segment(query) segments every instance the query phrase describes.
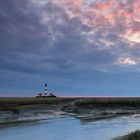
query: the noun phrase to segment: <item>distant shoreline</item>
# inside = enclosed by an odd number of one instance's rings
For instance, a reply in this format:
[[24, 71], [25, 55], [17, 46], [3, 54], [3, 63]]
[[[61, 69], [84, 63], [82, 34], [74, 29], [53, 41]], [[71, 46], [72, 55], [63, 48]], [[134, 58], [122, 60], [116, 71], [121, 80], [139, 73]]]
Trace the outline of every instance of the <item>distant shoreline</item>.
[[93, 105], [94, 106], [101, 105], [99, 106], [105, 105], [110, 106], [108, 105], [123, 106], [130, 106], [135, 107], [140, 106], [140, 97], [70, 97], [63, 96], [59, 97], [0, 97], [0, 108], [4, 106], [10, 105], [14, 106], [23, 105], [27, 105], [44, 104], [50, 104], [48, 105], [55, 104], [67, 103], [68, 104], [72, 102], [73, 102], [79, 106], [83, 106], [88, 107]]

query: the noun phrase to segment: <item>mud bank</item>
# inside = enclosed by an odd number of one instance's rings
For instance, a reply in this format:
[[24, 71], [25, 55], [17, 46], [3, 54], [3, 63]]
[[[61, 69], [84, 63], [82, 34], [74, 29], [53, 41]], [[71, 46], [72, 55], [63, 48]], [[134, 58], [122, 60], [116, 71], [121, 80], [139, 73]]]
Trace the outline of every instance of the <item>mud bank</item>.
[[20, 123], [24, 123], [36, 121], [61, 117], [66, 117], [71, 116], [82, 121], [91, 121], [110, 118], [114, 117], [137, 114], [137, 117], [140, 113], [140, 107], [139, 105], [135, 105], [121, 104], [117, 102], [105, 103], [101, 101], [97, 103], [97, 101], [93, 100], [89, 105], [89, 102], [85, 104], [85, 99], [84, 104], [80, 102], [83, 101], [84, 100], [79, 99], [74, 99], [76, 100], [69, 100], [61, 102], [58, 103], [58, 100], [55, 104], [55, 102], [47, 104], [28, 104], [24, 105], [16, 104], [7, 104], [1, 105], [0, 114], [0, 126], [15, 124]]

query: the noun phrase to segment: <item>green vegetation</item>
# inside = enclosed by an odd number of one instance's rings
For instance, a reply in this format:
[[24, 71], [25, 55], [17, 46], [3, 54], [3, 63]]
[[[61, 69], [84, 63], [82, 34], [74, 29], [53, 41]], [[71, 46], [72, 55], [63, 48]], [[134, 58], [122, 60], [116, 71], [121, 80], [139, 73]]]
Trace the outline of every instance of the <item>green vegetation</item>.
[[75, 105], [82, 106], [87, 106], [87, 107], [99, 105], [100, 106], [105, 106], [103, 105], [108, 106], [116, 105], [119, 106], [117, 105], [123, 106], [123, 105], [135, 107], [138, 106], [140, 106], [140, 98], [80, 98], [82, 99], [76, 98], [48, 98], [50, 97], [46, 98], [42, 97], [36, 98], [38, 97], [33, 97], [29, 98], [30, 97], [26, 98], [0, 98], [0, 109], [1, 107], [1, 106], [6, 105], [10, 105], [14, 106], [19, 105], [26, 105], [43, 104], [57, 104], [65, 102], [74, 101], [75, 101]]
[[27, 105], [42, 104], [57, 104], [63, 102], [68, 101], [68, 100], [61, 98], [46, 98], [42, 97], [41, 99], [41, 97], [37, 98], [35, 97], [31, 97], [33, 98], [0, 98], [0, 106], [5, 105], [14, 105], [12, 106], [16, 105], [14, 106], [19, 105]]
[[100, 106], [105, 107], [118, 106], [122, 106], [135, 107], [140, 106], [140, 98], [97, 98], [99, 99], [95, 98], [97, 99], [84, 99], [78, 100], [75, 104], [75, 105], [87, 107], [99, 106], [100, 108]]
[[113, 139], [114, 140], [140, 140], [140, 130], [136, 130], [136, 131], [124, 136]]
[[[34, 97], [30, 98], [0, 98], [0, 110], [8, 111], [12, 111], [14, 113], [19, 114], [19, 110], [20, 110], [22, 106], [33, 105], [43, 105], [41, 104], [50, 105], [57, 105], [65, 103], [70, 107], [74, 105], [74, 106], [89, 107], [87, 108], [94, 107], [120, 107], [124, 106], [129, 107], [140, 107], [140, 98], [85, 98], [58, 98], [44, 97]], [[74, 102], [74, 104], [71, 104], [71, 102]]]
[[20, 112], [18, 108], [19, 107], [7, 105], [1, 105], [0, 108], [0, 110], [5, 111], [10, 111], [16, 114], [19, 114]]
[[19, 114], [20, 110], [23, 106], [34, 105], [40, 105], [44, 104], [47, 105], [55, 105], [66, 102], [72, 101], [74, 99], [70, 99], [56, 98], [46, 98], [42, 97], [41, 99], [41, 97], [37, 98], [35, 97], [31, 97], [33, 98], [0, 98], [0, 110], [5, 111], [10, 111], [16, 114]]

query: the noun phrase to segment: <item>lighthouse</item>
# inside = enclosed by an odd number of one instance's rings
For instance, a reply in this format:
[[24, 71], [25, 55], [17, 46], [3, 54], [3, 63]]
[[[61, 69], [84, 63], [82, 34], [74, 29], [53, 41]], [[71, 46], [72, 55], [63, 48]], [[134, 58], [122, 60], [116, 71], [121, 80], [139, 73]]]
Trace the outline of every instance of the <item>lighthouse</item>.
[[49, 95], [48, 94], [48, 87], [46, 82], [45, 85], [45, 90], [44, 88], [45, 92], [45, 96]]

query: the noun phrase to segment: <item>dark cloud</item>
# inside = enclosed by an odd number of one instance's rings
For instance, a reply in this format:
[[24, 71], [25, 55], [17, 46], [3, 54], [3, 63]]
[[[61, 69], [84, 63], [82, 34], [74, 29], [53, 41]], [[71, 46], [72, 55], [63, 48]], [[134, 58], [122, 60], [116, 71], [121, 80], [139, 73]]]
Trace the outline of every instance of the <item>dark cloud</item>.
[[[29, 74], [36, 78], [36, 84], [39, 76], [39, 81], [47, 79], [52, 82], [61, 80], [62, 84], [67, 79], [74, 79], [71, 77], [76, 77], [80, 78], [84, 71], [87, 73], [93, 71], [93, 72], [98, 71], [102, 72], [104, 71], [117, 73], [119, 70], [120, 72], [125, 68], [121, 65], [130, 65], [133, 63], [125, 60], [126, 59], [119, 61], [120, 58], [130, 58], [126, 60], [137, 61], [139, 65], [138, 43], [131, 42], [124, 37], [126, 34], [128, 27], [124, 28], [126, 20], [125, 18], [118, 17], [114, 18], [111, 14], [112, 21], [106, 20], [107, 17], [93, 14], [94, 9], [96, 6], [100, 8], [98, 4], [89, 4], [90, 12], [84, 11], [80, 6], [75, 9], [71, 7], [69, 12], [69, 7], [70, 5], [55, 1], [47, 1], [17, 0], [6, 0], [1, 2], [0, 7], [0, 78], [4, 79], [4, 74], [9, 73], [5, 78], [11, 75], [10, 79], [14, 79], [13, 73], [18, 73], [18, 76], [24, 78], [23, 74], [27, 78]], [[120, 3], [119, 8], [124, 7], [125, 14], [133, 12], [132, 6], [128, 6], [129, 1]], [[135, 30], [139, 30], [139, 21], [133, 20], [129, 26]], [[132, 67], [127, 69], [127, 71], [132, 70]], [[139, 69], [138, 65], [134, 70]], [[114, 14], [115, 10], [110, 10]], [[29, 78], [29, 83], [33, 81]], [[17, 82], [20, 78], [16, 78]], [[43, 4], [40, 2], [46, 2]], [[80, 7], [82, 10], [79, 10]]]
[[[3, 38], [0, 42], [0, 51], [4, 53], [1, 54], [1, 59], [5, 59], [4, 64], [8, 60], [8, 56], [12, 62], [13, 66], [18, 56], [18, 61], [27, 61], [32, 62], [32, 59], [38, 63], [38, 59], [49, 59], [53, 57], [53, 59], [60, 60], [60, 63], [63, 59], [67, 62], [59, 65], [67, 65], [67, 63], [83, 62], [83, 66], [86, 63], [90, 63], [98, 65], [110, 63], [110, 64], [116, 61], [119, 53], [123, 53], [123, 47], [129, 44], [122, 41], [118, 34], [119, 30], [117, 31], [112, 27], [95, 27], [93, 28], [83, 23], [79, 17], [72, 17], [74, 18], [69, 17], [64, 8], [60, 5], [54, 2], [49, 2], [43, 5], [38, 5], [29, 1], [15, 1], [17, 0], [12, 1], [7, 1], [1, 3], [0, 12], [0, 16], [1, 20], [0, 24], [1, 30], [0, 36]], [[114, 48], [108, 49], [107, 43], [108, 41], [112, 42]], [[32, 58], [25, 57], [27, 55], [37, 55]], [[118, 54], [113, 56], [112, 53], [115, 50]], [[102, 42], [101, 39], [104, 39], [105, 42]], [[92, 34], [89, 32], [95, 32]], [[9, 62], [7, 62], [7, 65], [9, 65]]]

